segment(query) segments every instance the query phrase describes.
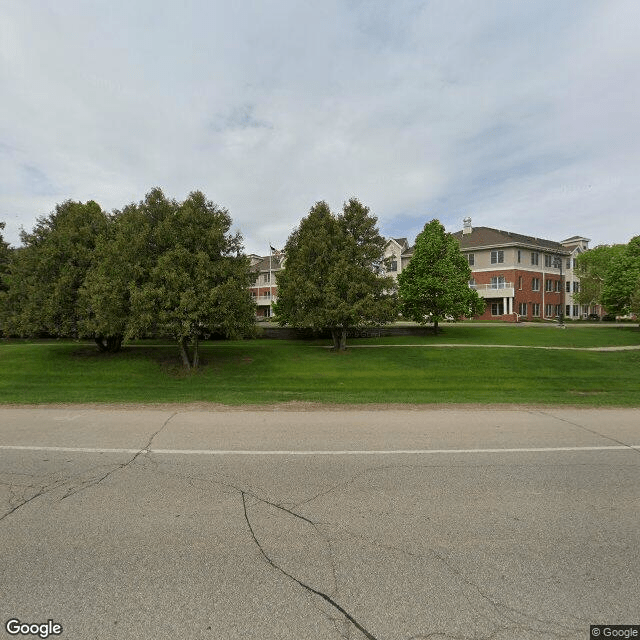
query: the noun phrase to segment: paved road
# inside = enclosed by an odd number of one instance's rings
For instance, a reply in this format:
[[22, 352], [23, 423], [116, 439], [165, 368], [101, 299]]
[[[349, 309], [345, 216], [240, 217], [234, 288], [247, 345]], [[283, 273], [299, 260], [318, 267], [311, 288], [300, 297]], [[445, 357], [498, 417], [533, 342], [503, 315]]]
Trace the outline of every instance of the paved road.
[[371, 411], [228, 411], [52, 409], [4, 409], [0, 409], [0, 620], [61, 623], [63, 638], [372, 639], [587, 639], [589, 623], [640, 623], [640, 411], [567, 409], [521, 410], [443, 409]]

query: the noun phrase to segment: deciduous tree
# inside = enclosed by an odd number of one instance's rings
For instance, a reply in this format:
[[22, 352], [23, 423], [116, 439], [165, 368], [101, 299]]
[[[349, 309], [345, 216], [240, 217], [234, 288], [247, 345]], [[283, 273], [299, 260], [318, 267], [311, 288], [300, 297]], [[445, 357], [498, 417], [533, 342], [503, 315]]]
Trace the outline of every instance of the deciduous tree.
[[484, 310], [485, 303], [468, 284], [471, 272], [468, 262], [460, 250], [458, 241], [450, 234], [445, 232], [444, 227], [435, 219], [425, 225], [424, 229], [417, 237], [413, 255], [408, 265], [398, 276], [398, 292], [404, 316], [422, 324], [433, 322], [434, 332], [438, 332], [438, 323], [448, 316], [453, 318], [468, 317], [481, 314]]
[[580, 291], [574, 294], [574, 300], [579, 304], [591, 306], [597, 304], [602, 304], [602, 295], [605, 279], [613, 261], [619, 257], [624, 250], [625, 245], [601, 245], [582, 253], [576, 259], [576, 274], [580, 279]]
[[377, 229], [377, 219], [357, 199], [353, 198], [344, 204], [341, 215], [335, 216], [325, 202], [317, 202], [286, 242], [284, 269], [277, 274], [278, 300], [274, 307], [279, 323], [317, 330], [331, 330], [335, 350], [345, 350], [347, 332], [349, 328], [382, 324], [395, 319], [397, 312], [392, 279], [383, 275], [384, 240]]
[[640, 282], [640, 236], [636, 236], [625, 246], [622, 252], [611, 261], [603, 284], [602, 295], [602, 303], [610, 313], [622, 315], [631, 313], [631, 308], [638, 296], [638, 286]]

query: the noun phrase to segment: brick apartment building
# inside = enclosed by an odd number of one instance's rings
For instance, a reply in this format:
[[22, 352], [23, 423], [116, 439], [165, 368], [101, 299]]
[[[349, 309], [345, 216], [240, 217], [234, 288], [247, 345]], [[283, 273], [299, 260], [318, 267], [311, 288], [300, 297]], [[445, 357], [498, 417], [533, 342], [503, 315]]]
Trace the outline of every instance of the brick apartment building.
[[[459, 241], [461, 250], [466, 257], [472, 270], [472, 277], [469, 283], [486, 302], [486, 311], [480, 318], [509, 321], [540, 319], [553, 319], [561, 315], [571, 319], [584, 318], [591, 313], [601, 314], [600, 308], [577, 304], [572, 296], [579, 291], [579, 280], [574, 271], [577, 256], [588, 248], [589, 239], [577, 235], [558, 242], [485, 227], [472, 228], [471, 218], [465, 218], [462, 230], [452, 234]], [[398, 276], [410, 261], [414, 247], [410, 246], [405, 238], [390, 238], [387, 242], [385, 256], [391, 258], [391, 275]]]
[[[507, 321], [542, 319], [552, 320], [561, 315], [569, 319], [585, 318], [592, 313], [602, 315], [602, 308], [576, 304], [573, 295], [579, 291], [579, 279], [575, 273], [576, 259], [579, 254], [588, 249], [589, 239], [577, 235], [559, 242], [486, 227], [472, 228], [471, 218], [464, 218], [462, 230], [452, 234], [457, 240], [471, 267], [472, 275], [469, 283], [486, 302], [486, 310], [480, 318]], [[276, 274], [283, 268], [284, 254], [273, 249], [268, 256], [250, 255], [251, 267], [257, 278], [250, 288], [256, 304], [256, 314], [259, 319], [272, 317], [272, 303], [277, 300]], [[414, 247], [404, 238], [388, 238], [384, 255], [391, 260], [390, 275], [395, 277], [405, 269], [413, 256]]]
[[277, 301], [277, 294], [276, 273], [282, 269], [283, 263], [283, 253], [272, 250], [269, 256], [260, 256], [253, 254], [249, 255], [250, 260], [251, 270], [255, 273], [256, 277], [254, 282], [250, 287], [251, 294], [256, 304], [256, 316], [259, 318], [268, 318], [272, 316], [272, 303]]
[[461, 250], [468, 260], [472, 273], [470, 284], [486, 302], [486, 309], [481, 319], [499, 319], [511, 321], [541, 318], [552, 319], [562, 315], [568, 318], [584, 318], [590, 313], [600, 313], [599, 309], [591, 309], [585, 305], [578, 305], [572, 296], [579, 291], [579, 280], [575, 273], [576, 259], [579, 254], [588, 249], [589, 239], [577, 235], [560, 242], [484, 227], [472, 228], [471, 218], [465, 218], [462, 230], [452, 234], [459, 241]]

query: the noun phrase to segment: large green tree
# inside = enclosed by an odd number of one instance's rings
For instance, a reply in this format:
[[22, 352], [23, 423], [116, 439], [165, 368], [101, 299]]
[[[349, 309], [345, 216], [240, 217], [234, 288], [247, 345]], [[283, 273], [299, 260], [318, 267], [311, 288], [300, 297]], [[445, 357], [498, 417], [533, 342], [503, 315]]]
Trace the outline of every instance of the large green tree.
[[118, 351], [131, 326], [131, 300], [132, 292], [147, 284], [160, 254], [169, 246], [159, 232], [160, 225], [168, 218], [177, 215], [180, 203], [166, 197], [160, 188], [153, 188], [140, 203], [133, 203], [113, 212], [112, 223], [97, 241], [93, 264], [86, 277], [81, 292], [81, 301], [85, 309], [84, 320], [81, 327], [84, 336], [95, 336], [100, 349], [110, 351]]
[[625, 246], [622, 252], [611, 261], [602, 287], [602, 303], [610, 313], [622, 315], [630, 313], [635, 306], [639, 295], [638, 290], [640, 283], [640, 236], [636, 236]]
[[325, 202], [317, 202], [290, 236], [286, 244], [284, 269], [277, 274], [278, 298], [274, 308], [279, 323], [317, 330], [331, 330], [335, 350], [345, 350], [347, 332], [349, 328], [382, 324], [395, 319], [397, 312], [392, 279], [384, 276], [384, 240], [377, 229], [377, 218], [371, 215], [368, 208], [354, 198], [344, 204], [342, 214], [335, 216]]
[[447, 317], [459, 318], [482, 314], [486, 305], [474, 289], [468, 287], [471, 271], [465, 256], [461, 253], [458, 241], [451, 234], [447, 233], [439, 221], [435, 219], [427, 224], [417, 238], [412, 258], [407, 266], [398, 276], [398, 292], [404, 316], [422, 324], [433, 322], [434, 332], [438, 332], [438, 323]]
[[582, 253], [576, 258], [576, 274], [580, 280], [580, 291], [574, 294], [574, 299], [578, 304], [589, 305], [602, 304], [602, 296], [604, 283], [611, 265], [624, 251], [626, 245], [601, 245]]
[[239, 234], [230, 234], [231, 219], [227, 211], [210, 202], [201, 192], [192, 192], [183, 203], [166, 198], [160, 189], [155, 188], [138, 204], [133, 204], [115, 214], [112, 228], [102, 239], [97, 249], [95, 265], [86, 279], [83, 295], [88, 311], [85, 330], [105, 337], [107, 348], [122, 335], [126, 338], [154, 335], [171, 336], [178, 344], [184, 366], [189, 369], [199, 367], [199, 337], [215, 332], [231, 337], [238, 337], [252, 331], [256, 311], [248, 287], [251, 280], [248, 260], [242, 253], [242, 240]]
[[108, 227], [108, 217], [96, 202], [89, 201], [85, 203], [68, 200], [56, 206], [55, 211], [48, 216], [39, 217], [32, 232], [21, 231], [22, 246], [12, 252], [6, 279], [8, 289], [5, 299], [4, 323], [6, 332], [26, 336], [44, 332], [52, 335], [78, 337], [84, 311], [79, 303], [79, 290], [92, 263], [97, 239]]

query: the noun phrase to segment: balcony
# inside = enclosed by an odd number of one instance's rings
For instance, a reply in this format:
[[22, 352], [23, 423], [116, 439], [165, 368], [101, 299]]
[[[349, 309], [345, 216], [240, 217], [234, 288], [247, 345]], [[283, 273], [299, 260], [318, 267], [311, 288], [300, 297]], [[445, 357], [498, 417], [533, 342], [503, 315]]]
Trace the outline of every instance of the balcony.
[[271, 303], [276, 301], [276, 297], [275, 296], [271, 297], [267, 296], [255, 296], [257, 297], [253, 297], [255, 304], [260, 306], [263, 305], [270, 305]]
[[483, 284], [469, 285], [472, 289], [476, 290], [481, 298], [492, 298], [515, 297], [515, 291], [514, 284], [510, 282], [500, 282], [495, 284]]

